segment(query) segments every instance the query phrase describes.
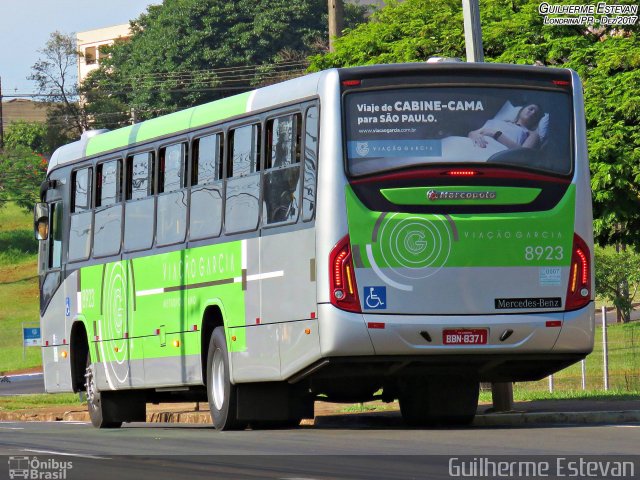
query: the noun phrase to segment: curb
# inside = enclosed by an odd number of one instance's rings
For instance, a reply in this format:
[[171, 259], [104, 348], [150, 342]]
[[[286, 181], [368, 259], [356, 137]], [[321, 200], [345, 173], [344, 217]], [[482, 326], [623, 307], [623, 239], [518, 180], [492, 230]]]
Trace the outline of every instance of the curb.
[[473, 426], [485, 427], [486, 426], [517, 426], [551, 424], [578, 424], [633, 423], [640, 422], [640, 410], [629, 410], [625, 411], [596, 411], [574, 412], [513, 412], [476, 415]]
[[[472, 425], [476, 427], [496, 427], [546, 425], [552, 424], [563, 425], [580, 425], [640, 423], [640, 410], [628, 410], [626, 411], [597, 411], [575, 412], [515, 412], [484, 414], [477, 415]], [[68, 421], [90, 422], [88, 412], [83, 410], [59, 413], [12, 412], [6, 411], [0, 413], [0, 421], [41, 422]], [[162, 423], [211, 424], [211, 418], [208, 411], [195, 412], [151, 412], [147, 414], [146, 423]], [[313, 420], [303, 420], [299, 425], [312, 426], [334, 421], [338, 418], [354, 415], [346, 413], [339, 415], [320, 416]], [[373, 414], [354, 414], [359, 415], [371, 416]]]

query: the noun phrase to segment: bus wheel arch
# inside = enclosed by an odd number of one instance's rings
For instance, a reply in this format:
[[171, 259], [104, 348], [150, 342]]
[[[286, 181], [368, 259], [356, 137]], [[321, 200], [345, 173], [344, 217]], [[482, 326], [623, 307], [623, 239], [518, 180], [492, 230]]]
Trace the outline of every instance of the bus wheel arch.
[[70, 363], [72, 384], [72, 388], [74, 393], [80, 392], [85, 390], [86, 361], [89, 351], [89, 345], [87, 331], [83, 321], [77, 319], [71, 328], [70, 341]]
[[213, 304], [206, 307], [202, 318], [201, 331], [201, 365], [202, 379], [204, 384], [207, 385], [208, 380], [207, 375], [208, 352], [211, 338], [216, 327], [224, 327], [224, 320], [221, 308], [217, 305]]

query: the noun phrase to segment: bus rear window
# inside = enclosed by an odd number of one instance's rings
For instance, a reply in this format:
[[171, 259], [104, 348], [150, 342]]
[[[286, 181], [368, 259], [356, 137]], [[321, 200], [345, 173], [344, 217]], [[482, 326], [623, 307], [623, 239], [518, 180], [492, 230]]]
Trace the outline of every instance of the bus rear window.
[[356, 176], [408, 167], [445, 163], [485, 163], [499, 165], [513, 165], [556, 174], [569, 174], [572, 169], [571, 145], [572, 131], [571, 98], [567, 93], [529, 89], [466, 87], [429, 87], [376, 90], [350, 93], [345, 96], [346, 131], [348, 168], [350, 174]]

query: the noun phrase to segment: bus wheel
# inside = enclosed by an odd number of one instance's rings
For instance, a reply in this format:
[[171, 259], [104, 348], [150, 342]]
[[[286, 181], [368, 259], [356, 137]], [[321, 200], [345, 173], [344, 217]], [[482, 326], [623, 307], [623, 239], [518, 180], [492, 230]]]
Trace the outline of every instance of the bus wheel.
[[403, 385], [399, 398], [401, 413], [406, 423], [415, 426], [456, 425], [460, 426], [470, 424], [473, 420], [477, 411], [479, 392], [479, 382], [474, 379], [455, 380], [443, 377], [436, 379], [432, 378], [428, 381], [422, 380], [412, 380]]
[[115, 420], [111, 414], [116, 407], [112, 400], [105, 398], [97, 388], [95, 380], [95, 366], [91, 362], [90, 355], [88, 352], [87, 357], [85, 379], [85, 386], [89, 415], [93, 426], [97, 428], [120, 428], [123, 422]]
[[229, 356], [223, 327], [216, 327], [213, 332], [209, 345], [207, 361], [207, 388], [208, 400], [213, 424], [217, 430], [236, 430], [246, 426], [237, 421], [236, 388], [230, 381], [230, 375]]

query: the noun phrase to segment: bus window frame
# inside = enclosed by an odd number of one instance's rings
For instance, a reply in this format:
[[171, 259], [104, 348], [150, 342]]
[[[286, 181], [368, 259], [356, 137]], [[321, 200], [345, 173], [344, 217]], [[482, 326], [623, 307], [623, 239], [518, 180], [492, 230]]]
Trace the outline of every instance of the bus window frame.
[[[321, 118], [321, 106], [319, 101], [314, 101], [313, 103], [307, 104], [303, 104], [303, 124], [302, 147], [302, 157], [301, 161], [302, 165], [302, 186], [301, 199], [302, 203], [300, 217], [303, 223], [313, 222], [315, 219], [318, 202], [318, 178], [320, 158], [319, 152], [320, 150]], [[306, 172], [306, 160], [305, 156], [306, 148], [307, 120], [308, 111], [316, 107], [317, 115], [317, 127], [316, 132], [317, 136], [315, 152], [316, 160], [314, 181], [315, 179], [314, 188], [313, 209], [312, 214], [308, 219], [304, 219], [304, 212], [303, 208], [304, 202], [304, 176]]]
[[[62, 248], [67, 252], [66, 263], [73, 264], [85, 262], [89, 261], [93, 255], [93, 239], [95, 227], [95, 200], [97, 169], [94, 162], [85, 162], [72, 168], [69, 175], [69, 191], [70, 199], [68, 213], [68, 232], [66, 244]], [[79, 258], [71, 259], [70, 249], [71, 245], [71, 230], [73, 217], [81, 214], [90, 214], [91, 220], [91, 227], [89, 237], [89, 249], [87, 255]], [[76, 212], [76, 184], [77, 172], [88, 169], [89, 173], [88, 187], [92, 190], [87, 194], [89, 206], [82, 210]], [[49, 227], [50, 237], [52, 233], [51, 222]], [[50, 215], [50, 220], [53, 216], [54, 215]], [[65, 213], [63, 210], [63, 217]]]
[[[95, 204], [93, 200], [94, 192], [95, 191], [94, 184], [95, 177], [94, 173], [95, 167], [92, 161], [91, 163], [84, 163], [81, 165], [75, 167], [71, 170], [70, 177], [70, 191], [71, 197], [69, 214], [72, 215], [89, 211], [94, 209]], [[87, 187], [91, 189], [87, 195], [89, 204], [88, 207], [78, 211], [76, 211], [76, 183], [77, 173], [83, 170], [89, 170], [89, 179]]]
[[[157, 187], [154, 192], [158, 196], [162, 195], [166, 193], [170, 193], [189, 188], [188, 182], [189, 160], [191, 151], [189, 138], [185, 136], [179, 136], [177, 137], [173, 137], [166, 139], [162, 142], [157, 144], [155, 149], [157, 152]], [[176, 145], [181, 145], [184, 147], [182, 169], [183, 176], [180, 188], [168, 192], [164, 191], [160, 191], [161, 187], [160, 183], [161, 179], [160, 164], [160, 152]], [[162, 181], [164, 181], [164, 172], [162, 176]]]
[[[263, 134], [263, 145], [264, 153], [262, 160], [260, 191], [260, 207], [259, 228], [268, 229], [297, 224], [302, 217], [301, 213], [302, 209], [302, 197], [304, 185], [304, 138], [306, 131], [306, 125], [305, 121], [306, 109], [304, 103], [278, 109], [267, 112], [263, 120], [264, 127]], [[278, 222], [268, 223], [264, 221], [263, 212], [265, 193], [264, 184], [265, 174], [271, 171], [295, 167], [293, 166], [297, 166], [299, 170], [299, 178], [297, 187], [299, 203], [295, 218]], [[300, 156], [297, 162], [292, 163], [284, 167], [267, 167], [268, 155], [270, 162], [271, 150], [267, 151], [267, 145], [268, 125], [270, 121], [285, 117], [294, 117], [300, 115], [300, 121], [297, 127], [300, 134], [299, 152]]]
[[[200, 132], [191, 139], [190, 145], [191, 147], [189, 153], [189, 188], [196, 186], [208, 185], [213, 182], [205, 183], [193, 183], [194, 167], [195, 157], [194, 153], [196, 150], [196, 142], [198, 142], [204, 138], [211, 137], [217, 135], [221, 136], [220, 148], [222, 151], [218, 161], [220, 164], [220, 178], [215, 179], [214, 181], [224, 180], [226, 172], [225, 151], [225, 146], [226, 136], [224, 128], [218, 128], [212, 131]], [[200, 146], [198, 146], [198, 153], [200, 150]]]
[[[158, 173], [157, 175], [158, 165], [158, 150], [155, 144], [151, 145], [146, 144], [137, 148], [128, 149], [123, 152], [124, 156], [124, 171], [122, 177], [124, 187], [123, 206], [123, 229], [121, 253], [132, 254], [136, 252], [140, 252], [152, 250], [156, 245], [156, 237], [155, 233], [156, 229], [157, 189]], [[126, 223], [127, 205], [142, 201], [147, 200], [153, 198], [153, 212], [152, 237], [149, 247], [131, 249], [127, 249], [125, 241], [126, 237]], [[151, 191], [145, 198], [127, 198], [128, 194], [129, 171], [128, 162], [133, 159], [136, 155], [145, 154], [152, 154], [151, 168], [152, 168], [150, 178]]]
[[[94, 211], [99, 211], [105, 208], [111, 207], [115, 205], [124, 203], [125, 192], [123, 189], [123, 178], [126, 174], [124, 165], [125, 161], [122, 156], [115, 156], [117, 157], [112, 157], [102, 160], [97, 160], [95, 163], [96, 176], [95, 174], [95, 186], [94, 190], [95, 194]], [[97, 180], [98, 182], [98, 170], [105, 164], [115, 161], [118, 162], [118, 166], [118, 183], [116, 192], [117, 200], [113, 203], [106, 206], [102, 204], [98, 205], [99, 198]]]
[[[63, 199], [58, 198], [47, 202], [50, 210], [49, 223], [49, 237], [47, 241], [47, 256], [46, 269], [47, 273], [54, 272], [62, 272], [66, 264], [71, 262], [64, 258], [65, 246], [68, 248], [68, 240], [65, 245], [64, 233], [65, 229], [65, 211]], [[53, 245], [55, 238], [53, 224], [57, 209], [62, 211], [60, 221], [59, 229], [61, 232], [59, 260], [60, 265], [56, 267], [52, 266], [53, 250]], [[70, 213], [68, 217], [69, 228], [70, 226]]]
[[[153, 230], [154, 234], [151, 249], [157, 248], [162, 249], [176, 245], [186, 244], [188, 240], [190, 220], [190, 163], [192, 148], [191, 142], [187, 136], [180, 135], [164, 139], [160, 142], [154, 144], [155, 155], [154, 162], [155, 163], [153, 175], [154, 179], [154, 191], [152, 195], [155, 198], [154, 203], [154, 225]], [[160, 245], [158, 243], [158, 208], [159, 198], [183, 191], [186, 201], [185, 224], [185, 233], [183, 238], [177, 241]], [[160, 164], [160, 151], [176, 145], [182, 145], [184, 150], [182, 161], [182, 180], [180, 188], [168, 192], [164, 191], [160, 192], [161, 187], [160, 182], [164, 182], [164, 171], [161, 179]]]
[[[218, 124], [211, 129], [200, 131], [193, 135], [189, 143], [188, 162], [188, 213], [186, 243], [207, 241], [209, 239], [223, 238], [225, 234], [224, 226], [225, 222], [226, 194], [226, 182], [227, 164], [226, 157], [228, 148], [227, 144], [228, 132], [227, 124]], [[191, 216], [193, 187], [200, 187], [212, 184], [216, 182], [221, 182], [221, 218], [220, 231], [215, 235], [207, 235], [200, 238], [192, 238], [191, 233]], [[220, 153], [218, 160], [220, 169], [219, 170], [220, 178], [208, 183], [193, 183], [194, 167], [196, 147], [195, 146], [201, 139], [216, 135], [220, 135], [221, 141], [219, 145]], [[200, 147], [198, 143], [198, 152], [200, 152]]]
[[[120, 232], [120, 239], [118, 251], [116, 253], [104, 255], [95, 255], [95, 242], [92, 238], [92, 258], [101, 260], [107, 258], [119, 256], [122, 252], [124, 247], [125, 206], [126, 189], [125, 175], [126, 177], [126, 152], [122, 152], [119, 156], [109, 156], [108, 158], [96, 160], [95, 165], [96, 172], [95, 179], [95, 186], [94, 190], [95, 194], [94, 209], [94, 228], [93, 237], [95, 237], [95, 220], [96, 214], [110, 208], [120, 207], [120, 215], [121, 219]], [[98, 188], [97, 184], [98, 178], [98, 169], [104, 164], [114, 161], [118, 162], [119, 174], [118, 183], [116, 192], [118, 199], [115, 203], [108, 205], [98, 205]]]
[[[223, 222], [220, 237], [228, 237], [245, 234], [253, 232], [259, 232], [262, 227], [261, 217], [262, 213], [263, 190], [261, 186], [263, 179], [265, 148], [265, 128], [264, 113], [235, 120], [224, 124], [224, 177]], [[229, 232], [227, 229], [227, 216], [226, 212], [227, 204], [228, 180], [246, 178], [257, 174], [259, 175], [258, 198], [258, 215], [256, 227], [248, 229]], [[243, 176], [233, 176], [229, 177], [229, 171], [233, 172], [232, 166], [233, 160], [233, 152], [231, 148], [231, 132], [243, 127], [257, 125], [260, 129], [259, 135], [258, 150], [259, 157], [256, 171]]]

